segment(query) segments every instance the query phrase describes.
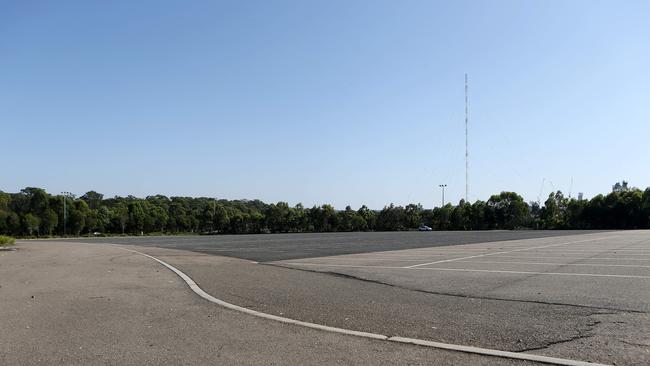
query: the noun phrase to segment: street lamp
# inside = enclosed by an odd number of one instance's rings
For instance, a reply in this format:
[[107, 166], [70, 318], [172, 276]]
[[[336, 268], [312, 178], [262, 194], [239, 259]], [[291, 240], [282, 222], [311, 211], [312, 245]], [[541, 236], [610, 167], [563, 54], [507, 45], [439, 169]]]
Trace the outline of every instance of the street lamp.
[[444, 207], [444, 200], [445, 202], [444, 197], [445, 187], [447, 187], [447, 184], [440, 184], [439, 187], [442, 188], [442, 206], [440, 207]]
[[70, 194], [71, 195], [73, 194], [69, 192], [61, 192], [62, 196], [63, 194], [64, 211], [63, 230], [63, 235], [65, 238], [66, 234], [67, 214], [67, 205], [66, 207], [67, 198]]

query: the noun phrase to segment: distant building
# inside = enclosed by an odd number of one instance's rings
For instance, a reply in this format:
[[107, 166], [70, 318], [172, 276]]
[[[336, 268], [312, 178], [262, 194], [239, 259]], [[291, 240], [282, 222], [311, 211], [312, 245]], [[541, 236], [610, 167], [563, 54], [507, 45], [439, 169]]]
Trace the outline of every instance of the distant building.
[[578, 199], [579, 201], [583, 200], [583, 194], [584, 193], [580, 192], [578, 194]]

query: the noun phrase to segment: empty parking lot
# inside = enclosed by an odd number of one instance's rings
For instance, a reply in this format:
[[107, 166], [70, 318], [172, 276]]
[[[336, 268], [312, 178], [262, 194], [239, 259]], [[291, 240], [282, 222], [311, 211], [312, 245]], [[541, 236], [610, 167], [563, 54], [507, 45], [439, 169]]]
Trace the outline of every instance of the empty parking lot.
[[114, 242], [152, 254], [183, 270], [210, 294], [235, 304], [272, 314], [343, 328], [443, 342], [610, 364], [646, 365], [650, 360], [650, 231], [613, 231], [606, 232], [369, 233], [161, 238], [108, 238], [84, 240], [93, 243]]

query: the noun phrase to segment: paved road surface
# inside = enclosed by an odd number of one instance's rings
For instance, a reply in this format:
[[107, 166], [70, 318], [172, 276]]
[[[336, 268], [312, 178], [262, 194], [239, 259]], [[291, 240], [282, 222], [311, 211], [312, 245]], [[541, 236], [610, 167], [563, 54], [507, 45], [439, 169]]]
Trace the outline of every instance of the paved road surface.
[[524, 230], [520, 231], [496, 231], [446, 232], [442, 231], [428, 232], [375, 232], [286, 234], [250, 235], [182, 236], [89, 238], [61, 240], [97, 243], [112, 243], [129, 245], [150, 246], [173, 249], [189, 250], [203, 253], [247, 259], [262, 262], [304, 258], [394, 250], [456, 245], [462, 244], [563, 236], [583, 234], [587, 231], [545, 231]]
[[223, 309], [196, 296], [178, 277], [151, 260], [142, 256], [107, 246], [44, 243], [20, 243], [16, 252], [0, 252], [0, 365], [270, 365], [377, 365], [381, 364], [440, 365], [531, 365], [535, 364], [363, 339], [313, 330], [260, 319]]
[[[208, 293], [235, 304], [277, 315], [344, 328], [519, 352], [528, 352], [572, 359], [622, 365], [650, 365], [650, 231], [602, 232], [530, 232], [524, 239], [516, 239], [520, 232], [440, 233], [382, 233], [156, 238], [122, 238], [124, 245], [159, 257], [186, 272]], [[80, 239], [92, 243], [115, 242], [119, 239]], [[43, 240], [39, 245], [63, 245]], [[238, 256], [245, 259], [219, 256], [214, 253]], [[257, 265], [250, 260], [269, 260]], [[300, 252], [300, 256], [292, 256], [291, 250]], [[308, 252], [318, 256], [305, 257]]]

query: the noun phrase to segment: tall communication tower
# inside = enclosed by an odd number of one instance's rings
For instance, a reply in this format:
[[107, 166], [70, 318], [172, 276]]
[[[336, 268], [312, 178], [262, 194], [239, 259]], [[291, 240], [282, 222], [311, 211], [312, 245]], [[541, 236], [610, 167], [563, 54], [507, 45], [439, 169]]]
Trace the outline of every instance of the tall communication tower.
[[469, 167], [468, 144], [468, 76], [469, 75], [465, 74], [465, 171], [466, 175], [465, 179], [466, 183], [465, 192], [465, 202], [468, 203], [469, 181]]

